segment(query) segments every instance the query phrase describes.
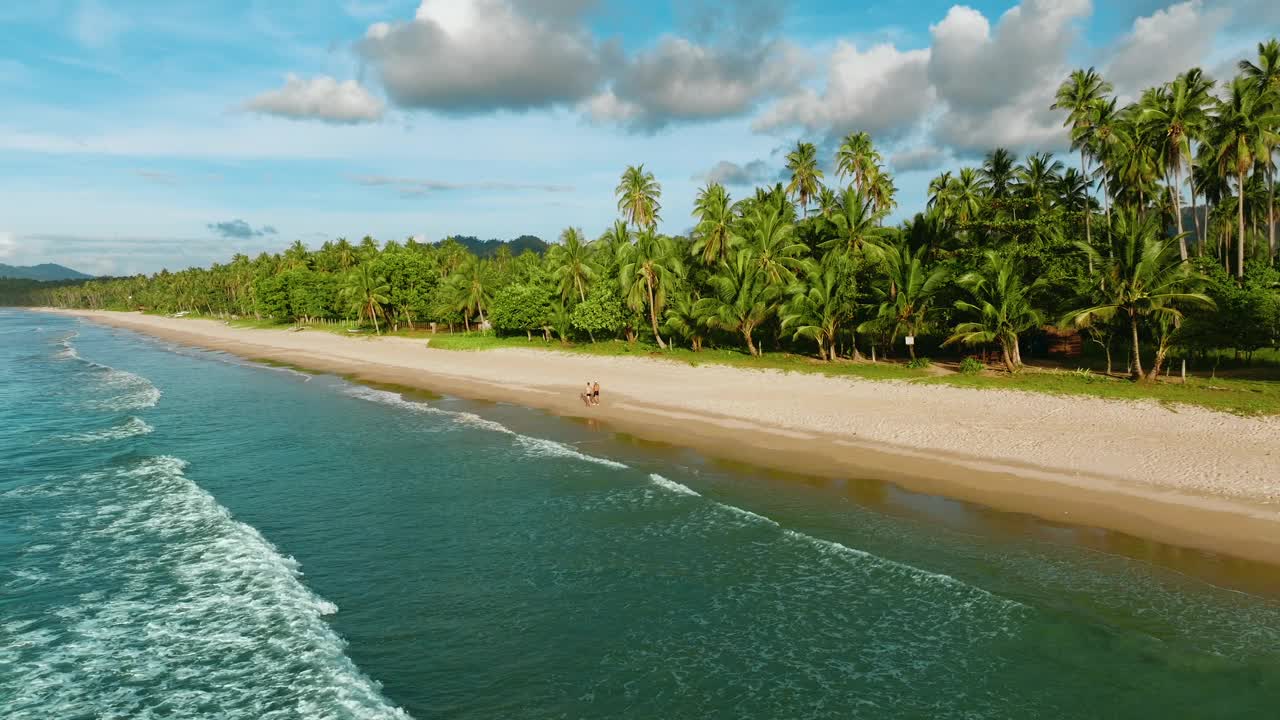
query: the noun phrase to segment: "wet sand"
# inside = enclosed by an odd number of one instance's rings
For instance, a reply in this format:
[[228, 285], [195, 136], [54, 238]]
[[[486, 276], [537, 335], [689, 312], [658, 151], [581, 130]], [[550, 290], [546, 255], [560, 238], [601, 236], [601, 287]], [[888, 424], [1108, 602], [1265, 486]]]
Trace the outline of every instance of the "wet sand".
[[[75, 315], [186, 344], [378, 382], [477, 399], [514, 403], [588, 421], [635, 436], [692, 448], [710, 456], [806, 475], [888, 481], [914, 492], [933, 494], [1073, 526], [1100, 528], [1169, 545], [1280, 566], [1280, 424], [1273, 418], [1246, 418], [1195, 408], [1168, 409], [1157, 404], [883, 382], [709, 365], [696, 367], [652, 358], [599, 357], [516, 348], [464, 353], [428, 348], [421, 339], [345, 337], [325, 332], [241, 329], [210, 320], [164, 318], [133, 313], [77, 311]], [[578, 396], [587, 381], [601, 382], [603, 403], [587, 408]]]

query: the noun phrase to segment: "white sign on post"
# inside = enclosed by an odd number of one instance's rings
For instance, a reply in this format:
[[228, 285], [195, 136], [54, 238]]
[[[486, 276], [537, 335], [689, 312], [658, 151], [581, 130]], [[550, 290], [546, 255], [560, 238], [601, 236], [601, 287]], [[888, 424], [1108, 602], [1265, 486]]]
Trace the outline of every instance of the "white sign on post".
[[913, 346], [915, 344], [915, 340], [914, 336], [905, 336], [905, 344], [909, 346]]

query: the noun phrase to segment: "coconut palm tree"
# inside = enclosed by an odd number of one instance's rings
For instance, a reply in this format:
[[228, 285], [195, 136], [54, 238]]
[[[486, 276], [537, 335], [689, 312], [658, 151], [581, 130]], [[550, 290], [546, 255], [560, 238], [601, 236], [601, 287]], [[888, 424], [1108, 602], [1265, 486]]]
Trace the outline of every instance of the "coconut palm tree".
[[1053, 189], [1063, 168], [1062, 162], [1055, 159], [1048, 153], [1034, 153], [1027, 156], [1026, 160], [1015, 169], [1019, 193], [1031, 201], [1037, 212], [1042, 211], [1045, 206], [1045, 198]]
[[471, 318], [478, 314], [482, 327], [487, 321], [485, 311], [491, 304], [492, 294], [484, 262], [473, 256], [468, 255], [467, 259], [449, 279], [450, 284], [453, 289], [456, 309], [463, 312], [468, 331]]
[[1112, 160], [1119, 141], [1117, 131], [1120, 125], [1120, 112], [1117, 107], [1117, 101], [1115, 97], [1101, 99], [1093, 105], [1090, 114], [1088, 135], [1083, 141], [1089, 155], [1098, 161], [1099, 166], [1094, 173], [1102, 182], [1104, 210], [1108, 224], [1110, 223], [1112, 194], [1108, 176], [1109, 170], [1108, 165]]
[[788, 195], [793, 196], [801, 206], [802, 216], [807, 215], [807, 205], [810, 199], [817, 195], [824, 172], [818, 168], [816, 147], [812, 143], [798, 142], [794, 150], [786, 156], [786, 166], [791, 172], [791, 179], [786, 188]]
[[349, 301], [359, 320], [369, 319], [374, 325], [376, 334], [381, 334], [377, 316], [384, 313], [383, 306], [389, 302], [390, 288], [385, 277], [375, 274], [367, 262], [357, 266], [348, 273], [345, 285], [339, 293]]
[[731, 246], [739, 240], [734, 231], [734, 223], [735, 219], [729, 194], [720, 183], [711, 183], [697, 193], [693, 215], [698, 221], [694, 229], [691, 251], [696, 255], [700, 254], [704, 265], [713, 265], [726, 257]]
[[1170, 192], [1180, 243], [1179, 249], [1182, 261], [1187, 259], [1188, 251], [1181, 212], [1180, 195], [1183, 162], [1191, 157], [1190, 139], [1201, 131], [1208, 119], [1205, 110], [1210, 101], [1209, 86], [1202, 82], [1199, 68], [1180, 75], [1165, 87], [1143, 95], [1141, 121], [1150, 124], [1163, 141], [1161, 154], [1165, 165], [1173, 174]]
[[879, 166], [874, 166], [870, 171], [866, 179], [866, 185], [864, 191], [871, 200], [876, 210], [886, 215], [897, 206], [896, 197], [897, 189], [893, 181], [892, 175]]
[[669, 337], [672, 335], [683, 338], [689, 342], [692, 350], [697, 353], [702, 349], [705, 333], [705, 319], [697, 311], [697, 303], [701, 298], [693, 289], [686, 288], [677, 294], [666, 309], [664, 327]]
[[651, 172], [646, 172], [643, 164], [636, 166], [628, 166], [621, 177], [620, 183], [615, 190], [618, 210], [636, 228], [652, 228], [660, 219], [660, 206], [661, 187]]
[[659, 331], [658, 318], [665, 306], [667, 293], [682, 272], [682, 266], [668, 237], [656, 234], [652, 227], [646, 227], [636, 235], [634, 244], [623, 247], [623, 254], [619, 275], [623, 295], [632, 310], [641, 311], [647, 309], [656, 342], [660, 348], [665, 350], [667, 346]]
[[[998, 203], [1006, 202], [1011, 198], [1017, 177], [1014, 158], [1005, 148], [996, 148], [987, 154], [980, 171], [982, 182], [989, 199]], [[1016, 220], [1016, 212], [1011, 212], [1012, 217]]]
[[945, 171], [929, 181], [927, 192], [928, 198], [926, 207], [931, 210], [936, 210], [944, 217], [950, 217], [948, 202], [948, 192], [953, 174], [949, 171]]
[[987, 250], [980, 268], [959, 277], [957, 283], [969, 293], [971, 299], [956, 301], [955, 308], [972, 319], [956, 325], [953, 333], [943, 344], [962, 343], [968, 345], [998, 343], [1001, 349], [1002, 362], [1009, 372], [1015, 372], [1022, 367], [1019, 345], [1019, 334], [1040, 325], [1042, 321], [1041, 313], [1031, 304], [1031, 296], [1039, 287], [1039, 281], [1027, 286], [1022, 280], [1022, 269], [1012, 256]]
[[[928, 247], [923, 247], [913, 250], [905, 237], [899, 239], [894, 245], [884, 245], [881, 252], [887, 285], [874, 288], [881, 301], [878, 311], [878, 318], [890, 327], [890, 341], [894, 341], [901, 333], [914, 337], [923, 329], [927, 311], [937, 290], [947, 278], [947, 270], [941, 266], [930, 267], [927, 262]], [[908, 348], [911, 359], [915, 359], [915, 347], [912, 343]]]
[[792, 296], [784, 307], [780, 325], [784, 331], [793, 329], [793, 338], [809, 337], [817, 343], [819, 357], [823, 360], [836, 360], [835, 340], [841, 325], [846, 319], [845, 307], [841, 297], [842, 279], [834, 263], [811, 262], [806, 263], [804, 271], [805, 279], [792, 285], [789, 291]]
[[[1277, 135], [1280, 124], [1280, 110], [1270, 103], [1267, 96], [1253, 91], [1253, 83], [1246, 77], [1237, 77], [1230, 85], [1227, 96], [1217, 104], [1214, 121], [1210, 128], [1209, 142], [1213, 148], [1217, 164], [1224, 175], [1235, 175], [1237, 194], [1242, 200], [1246, 188], [1246, 176], [1253, 168], [1256, 161], [1265, 157], [1280, 139]], [[1237, 278], [1243, 278], [1245, 249], [1245, 208], [1243, 201], [1238, 202]]]
[[552, 247], [547, 254], [547, 261], [552, 270], [552, 277], [559, 285], [562, 299], [577, 295], [579, 302], [585, 302], [587, 290], [597, 273], [591, 255], [591, 250], [584, 238], [580, 229], [570, 227], [561, 232], [559, 244]]
[[[1243, 59], [1238, 63], [1243, 75], [1252, 85], [1254, 92], [1265, 98], [1270, 97], [1269, 103], [1273, 108], [1280, 105], [1280, 41], [1274, 38], [1266, 42], [1258, 44], [1258, 63]], [[1265, 155], [1268, 192], [1267, 210], [1268, 242], [1270, 257], [1274, 259], [1277, 251], [1275, 208], [1275, 165], [1271, 160], [1272, 154], [1276, 148], [1276, 143], [1271, 142]]]
[[1147, 320], [1181, 318], [1183, 309], [1193, 307], [1213, 307], [1213, 301], [1198, 290], [1203, 279], [1173, 251], [1178, 239], [1166, 237], [1159, 216], [1133, 208], [1119, 211], [1108, 234], [1108, 252], [1105, 257], [1094, 247], [1079, 244], [1082, 251], [1092, 255], [1106, 280], [1100, 284], [1095, 304], [1066, 313], [1061, 324], [1084, 328], [1099, 322], [1108, 322], [1118, 315], [1127, 320], [1131, 334], [1132, 372], [1134, 380], [1154, 379], [1160, 368], [1157, 360], [1149, 377], [1143, 374], [1140, 350], [1140, 325]]
[[[1093, 68], [1074, 70], [1066, 81], [1058, 88], [1052, 108], [1068, 111], [1064, 126], [1071, 128], [1072, 149], [1080, 152], [1080, 171], [1086, 178], [1089, 174], [1086, 155], [1096, 144], [1098, 111], [1104, 97], [1113, 90], [1112, 85], [1101, 77]], [[1089, 214], [1085, 213], [1086, 243], [1092, 244]]]
[[830, 220], [841, 209], [840, 200], [841, 196], [834, 190], [824, 185], [819, 191], [817, 202], [818, 215], [824, 219]]
[[837, 177], [842, 179], [846, 176], [852, 176], [856, 186], [865, 190], [866, 181], [872, 170], [880, 164], [882, 158], [874, 148], [872, 140], [867, 132], [855, 132], [847, 135], [843, 140], [836, 153], [836, 169]]
[[985, 192], [979, 171], [970, 167], [961, 168], [959, 175], [951, 179], [948, 183], [946, 193], [946, 210], [949, 217], [960, 223], [968, 223], [976, 220], [984, 204]]
[[845, 188], [837, 213], [829, 219], [836, 231], [835, 236], [819, 245], [824, 251], [839, 248], [852, 255], [862, 254], [868, 249], [877, 248], [876, 241], [884, 235], [884, 229], [879, 225], [885, 213], [875, 209], [871, 199], [855, 186]]
[[728, 260], [721, 262], [717, 273], [707, 279], [712, 294], [697, 301], [696, 311], [708, 327], [741, 333], [751, 355], [756, 356], [762, 354], [754, 341], [753, 335], [756, 329], [774, 314], [782, 289], [781, 285], [770, 281], [751, 249], [745, 248], [734, 253]]
[[751, 211], [740, 223], [743, 241], [769, 282], [784, 285], [794, 281], [796, 272], [802, 267], [804, 257], [808, 252], [808, 247], [796, 238], [794, 225], [774, 206], [760, 206]]

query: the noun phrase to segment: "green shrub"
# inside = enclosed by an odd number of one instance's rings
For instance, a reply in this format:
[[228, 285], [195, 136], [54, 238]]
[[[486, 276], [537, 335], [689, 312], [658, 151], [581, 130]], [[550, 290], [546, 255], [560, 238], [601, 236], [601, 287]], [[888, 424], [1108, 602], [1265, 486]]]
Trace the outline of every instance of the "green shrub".
[[976, 375], [985, 371], [986, 367], [983, 363], [975, 358], [967, 357], [960, 363], [959, 370], [963, 375]]
[[920, 357], [909, 361], [906, 366], [908, 369], [925, 369], [931, 367], [931, 362], [929, 358], [925, 357]]

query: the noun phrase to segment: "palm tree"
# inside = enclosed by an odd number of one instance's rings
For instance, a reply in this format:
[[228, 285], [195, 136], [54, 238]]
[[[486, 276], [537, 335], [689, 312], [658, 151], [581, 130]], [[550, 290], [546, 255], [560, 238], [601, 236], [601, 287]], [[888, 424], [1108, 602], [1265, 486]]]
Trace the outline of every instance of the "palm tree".
[[[1068, 114], [1063, 127], [1071, 127], [1072, 149], [1080, 152], [1081, 173], [1087, 177], [1089, 173], [1086, 158], [1097, 137], [1097, 110], [1104, 96], [1112, 91], [1113, 87], [1098, 74], [1092, 66], [1086, 70], [1078, 69], [1072, 72], [1068, 79], [1058, 88], [1052, 108], [1066, 110]], [[1089, 216], [1086, 212], [1086, 243], [1092, 244]]]
[[462, 311], [469, 330], [469, 320], [474, 315], [478, 313], [482, 326], [488, 322], [484, 312], [490, 305], [492, 298], [484, 263], [473, 256], [468, 256], [468, 260], [450, 277], [456, 292], [457, 308]]
[[812, 143], [798, 142], [794, 150], [786, 156], [786, 166], [791, 172], [791, 179], [786, 188], [788, 194], [795, 197], [802, 209], [802, 216], [807, 214], [807, 202], [818, 193], [823, 175], [822, 170], [818, 168], [816, 147]]
[[1009, 372], [1015, 372], [1022, 367], [1019, 345], [1019, 334], [1042, 324], [1042, 315], [1031, 305], [1030, 296], [1041, 283], [1023, 284], [1022, 269], [1012, 256], [988, 250], [984, 254], [984, 262], [979, 270], [967, 273], [958, 279], [957, 283], [970, 293], [971, 300], [956, 301], [955, 308], [973, 319], [957, 325], [953, 333], [944, 344], [961, 343], [968, 345], [998, 343], [1001, 348], [1002, 361]]
[[1162, 358], [1158, 356], [1150, 377], [1145, 377], [1142, 368], [1139, 338], [1140, 323], [1147, 319], [1181, 319], [1183, 307], [1213, 307], [1212, 300], [1198, 291], [1201, 277], [1172, 250], [1178, 238], [1166, 238], [1158, 216], [1133, 208], [1119, 212], [1108, 234], [1109, 252], [1105, 258], [1093, 247], [1080, 244], [1081, 250], [1092, 255], [1106, 279], [1099, 287], [1097, 301], [1090, 306], [1069, 312], [1061, 324], [1082, 327], [1109, 321], [1119, 313], [1129, 322], [1132, 347], [1132, 372], [1134, 380], [1153, 379], [1158, 375]]
[[345, 285], [340, 292], [348, 299], [360, 320], [369, 319], [375, 325], [375, 334], [380, 334], [380, 328], [378, 324], [378, 315], [383, 313], [383, 305], [389, 302], [390, 288], [384, 276], [374, 274], [369, 263], [365, 263], [357, 266], [349, 272]]
[[950, 171], [946, 171], [930, 180], [927, 191], [928, 195], [927, 209], [936, 210], [944, 217], [950, 217], [948, 202], [948, 194], [953, 175]]
[[693, 254], [701, 254], [704, 265], [713, 265], [726, 257], [730, 247], [739, 240], [734, 231], [734, 215], [729, 194], [720, 183], [710, 183], [697, 194], [693, 215], [699, 220], [694, 229], [694, 239], [690, 249]]
[[664, 309], [667, 291], [682, 272], [682, 267], [668, 238], [656, 234], [651, 226], [636, 234], [635, 243], [624, 247], [619, 275], [623, 294], [629, 306], [638, 312], [647, 307], [653, 333], [658, 346], [665, 350], [667, 346], [660, 334], [657, 319]]
[[[988, 153], [980, 170], [982, 180], [989, 198], [998, 202], [1004, 202], [1010, 199], [1016, 178], [1015, 161], [1012, 155], [1005, 148], [997, 148]], [[1016, 220], [1016, 211], [1011, 214]]]
[[969, 167], [961, 169], [959, 175], [948, 182], [946, 193], [946, 208], [948, 216], [963, 224], [975, 221], [984, 203], [985, 193], [980, 174], [976, 169]]
[[1019, 192], [1032, 201], [1034, 207], [1039, 211], [1044, 209], [1044, 197], [1056, 184], [1063, 167], [1062, 162], [1054, 159], [1050, 153], [1034, 153], [1027, 156], [1023, 164], [1017, 167], [1016, 172]]
[[625, 170], [615, 191], [618, 200], [617, 205], [619, 211], [633, 226], [650, 228], [655, 226], [659, 219], [661, 188], [651, 172], [645, 172], [643, 164], [636, 166], [630, 166]]
[[879, 226], [884, 213], [874, 208], [871, 200], [855, 187], [851, 186], [845, 189], [839, 207], [839, 211], [829, 219], [836, 230], [836, 236], [818, 246], [825, 250], [840, 248], [851, 254], [862, 254], [866, 249], [878, 247], [874, 244], [884, 233], [884, 228]]
[[310, 265], [310, 261], [309, 252], [306, 246], [298, 239], [288, 247], [283, 256], [284, 262], [282, 269], [307, 269]]
[[841, 204], [840, 196], [831, 188], [824, 186], [820, 189], [817, 200], [818, 213], [821, 218], [829, 220], [841, 210]]
[[666, 310], [664, 327], [669, 335], [674, 335], [686, 339], [694, 352], [699, 352], [702, 348], [704, 336], [704, 319], [697, 311], [697, 306], [700, 296], [694, 291], [687, 289], [676, 294], [673, 300]]
[[1169, 186], [1180, 242], [1179, 248], [1182, 261], [1188, 259], [1188, 251], [1181, 213], [1180, 194], [1183, 161], [1191, 158], [1190, 138], [1200, 132], [1207, 120], [1205, 109], [1210, 99], [1208, 92], [1210, 85], [1202, 82], [1200, 70], [1194, 69], [1180, 75], [1171, 83], [1153, 93], [1143, 95], [1142, 121], [1151, 124], [1163, 140], [1162, 154], [1165, 164], [1173, 172], [1173, 181]]
[[547, 261], [552, 270], [552, 277], [559, 284], [562, 298], [567, 298], [576, 294], [581, 302], [585, 302], [587, 290], [596, 275], [596, 269], [592, 263], [590, 247], [585, 241], [580, 229], [568, 227], [560, 235], [560, 244], [553, 246], [547, 254]]
[[892, 175], [878, 166], [874, 166], [870, 171], [866, 179], [865, 193], [870, 197], [876, 210], [887, 215], [897, 204], [895, 197], [897, 191]]
[[[879, 318], [891, 326], [890, 340], [894, 341], [901, 332], [914, 337], [923, 329], [926, 314], [935, 293], [947, 276], [946, 268], [940, 266], [931, 268], [926, 265], [927, 248], [923, 247], [913, 250], [905, 238], [900, 238], [896, 244], [883, 247], [882, 254], [888, 287], [879, 287], [875, 290], [882, 300], [878, 312]], [[908, 345], [910, 357], [915, 360], [915, 346]]]
[[[1266, 42], [1258, 44], [1258, 64], [1245, 60], [1240, 61], [1238, 65], [1244, 76], [1252, 84], [1254, 92], [1261, 96], [1270, 98], [1269, 104], [1274, 108], [1280, 104], [1280, 41], [1274, 38]], [[1267, 175], [1268, 196], [1267, 207], [1268, 243], [1270, 258], [1274, 259], [1277, 250], [1275, 213], [1275, 195], [1274, 164], [1270, 159], [1277, 143], [1270, 142], [1265, 158], [1265, 168]]]
[[718, 272], [708, 279], [712, 295], [700, 299], [695, 306], [697, 314], [704, 318], [706, 326], [741, 333], [751, 355], [757, 356], [761, 354], [753, 339], [753, 332], [774, 313], [782, 287], [768, 278], [750, 249], [742, 249], [720, 264]]
[[753, 209], [741, 222], [741, 235], [746, 246], [769, 282], [785, 285], [794, 280], [796, 271], [802, 267], [802, 259], [809, 248], [795, 237], [795, 226], [775, 207], [763, 206]]
[[836, 153], [836, 169], [837, 177], [842, 178], [848, 175], [852, 176], [857, 187], [865, 190], [866, 182], [873, 168], [877, 167], [881, 161], [881, 156], [874, 148], [872, 140], [868, 133], [864, 132], [849, 133], [843, 140]]
[[1120, 123], [1120, 113], [1117, 107], [1117, 101], [1115, 97], [1107, 99], [1100, 99], [1094, 104], [1089, 117], [1089, 131], [1087, 137], [1082, 141], [1089, 154], [1098, 161], [1099, 166], [1095, 173], [1102, 183], [1104, 208], [1108, 224], [1110, 223], [1111, 191], [1108, 174], [1109, 170], [1108, 165], [1111, 161], [1119, 141], [1117, 133]]
[[1245, 247], [1245, 211], [1243, 199], [1246, 176], [1252, 169], [1256, 160], [1265, 156], [1278, 143], [1277, 130], [1280, 125], [1280, 110], [1270, 103], [1265, 95], [1253, 92], [1253, 84], [1246, 77], [1237, 77], [1231, 84], [1227, 97], [1218, 103], [1215, 114], [1215, 120], [1210, 129], [1210, 140], [1218, 165], [1224, 174], [1234, 174], [1237, 180], [1238, 210], [1237, 262], [1236, 273], [1238, 278], [1243, 278]]
[[782, 330], [794, 329], [793, 340], [802, 336], [814, 339], [817, 344], [819, 357], [823, 360], [836, 360], [836, 337], [845, 315], [841, 297], [842, 279], [835, 264], [808, 262], [805, 268], [805, 280], [794, 284], [790, 289], [791, 299], [785, 306], [781, 320]]

